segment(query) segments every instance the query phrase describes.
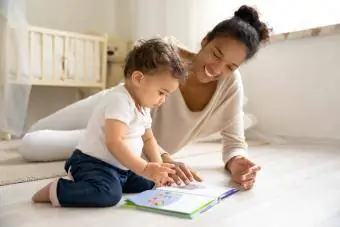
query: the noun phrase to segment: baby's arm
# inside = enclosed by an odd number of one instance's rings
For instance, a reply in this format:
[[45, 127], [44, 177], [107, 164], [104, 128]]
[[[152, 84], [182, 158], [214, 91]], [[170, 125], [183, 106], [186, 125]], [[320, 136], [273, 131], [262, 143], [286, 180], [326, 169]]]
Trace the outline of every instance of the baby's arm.
[[113, 94], [115, 95], [112, 97], [108, 96], [108, 98], [105, 109], [105, 144], [112, 155], [124, 166], [137, 174], [152, 180], [157, 184], [162, 184], [162, 182], [170, 180], [169, 179], [168, 173], [174, 173], [173, 165], [165, 163], [146, 162], [138, 153], [138, 155], [131, 151], [125, 142], [124, 139], [129, 129], [128, 127], [134, 119], [134, 103], [131, 103], [126, 95]]
[[105, 137], [106, 145], [111, 153], [115, 156], [120, 163], [137, 174], [142, 175], [144, 170], [147, 166], [147, 162], [140, 157], [134, 154], [127, 146], [124, 141], [124, 137], [128, 129], [127, 125], [121, 121], [112, 119], [106, 119], [105, 126]]
[[154, 136], [151, 128], [150, 128], [146, 130], [146, 131], [142, 138], [143, 138], [144, 144], [144, 146], [143, 151], [146, 156], [150, 162], [155, 162], [160, 163], [164, 162], [162, 160], [161, 154], [159, 151], [159, 146]]
[[[158, 163], [153, 160], [152, 162], [147, 162], [141, 157], [136, 155], [129, 149], [125, 143], [123, 138], [127, 131], [127, 125], [119, 120], [107, 119], [105, 125], [105, 136], [106, 144], [109, 150], [117, 159], [120, 163], [137, 174], [145, 177], [155, 182], [157, 186], [161, 186], [168, 182], [172, 182], [172, 181], [168, 174], [174, 174], [175, 170], [171, 169], [175, 166], [173, 164], [165, 163]], [[162, 159], [159, 157], [160, 161]], [[153, 152], [157, 152], [156, 150]]]

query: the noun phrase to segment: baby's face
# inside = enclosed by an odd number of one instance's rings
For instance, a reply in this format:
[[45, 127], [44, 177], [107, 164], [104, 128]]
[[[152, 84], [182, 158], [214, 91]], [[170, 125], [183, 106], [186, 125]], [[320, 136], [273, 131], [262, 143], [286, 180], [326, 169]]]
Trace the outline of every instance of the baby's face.
[[154, 108], [159, 106], [163, 104], [166, 100], [167, 96], [176, 91], [179, 85], [179, 81], [170, 74], [170, 72], [165, 72], [155, 75], [144, 75], [137, 88], [135, 92], [138, 100], [142, 106], [149, 108]]

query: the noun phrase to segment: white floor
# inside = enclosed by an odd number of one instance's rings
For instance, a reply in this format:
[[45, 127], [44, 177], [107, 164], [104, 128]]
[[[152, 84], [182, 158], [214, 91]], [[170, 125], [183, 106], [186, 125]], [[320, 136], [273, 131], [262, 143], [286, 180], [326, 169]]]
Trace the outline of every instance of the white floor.
[[[156, 214], [130, 210], [125, 210], [121, 208], [80, 209], [53, 208], [48, 204], [33, 204], [29, 201], [33, 193], [48, 182], [48, 180], [12, 185], [0, 187], [0, 226], [5, 227], [74, 226], [80, 226], [84, 227], [91, 226], [109, 227], [116, 226], [160, 226], [164, 227], [171, 226], [219, 226], [230, 227], [239, 226], [243, 227], [247, 226], [276, 227], [282, 226], [335, 227], [340, 227], [340, 151], [338, 146], [322, 145], [286, 145], [282, 146], [259, 146], [250, 148], [252, 159], [264, 168], [259, 174], [256, 186], [250, 191], [238, 193], [222, 202], [208, 212], [193, 220], [187, 220]], [[186, 160], [193, 168], [198, 169], [208, 183], [219, 185], [227, 185], [229, 178], [223, 171], [219, 153], [220, 145], [216, 144], [198, 144], [191, 146], [177, 157], [181, 160]]]

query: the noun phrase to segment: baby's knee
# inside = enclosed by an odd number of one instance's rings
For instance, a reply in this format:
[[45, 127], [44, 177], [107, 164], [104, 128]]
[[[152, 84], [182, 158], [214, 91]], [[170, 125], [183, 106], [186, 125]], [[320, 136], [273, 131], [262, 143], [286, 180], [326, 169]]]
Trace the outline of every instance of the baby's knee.
[[96, 205], [100, 207], [109, 207], [117, 205], [120, 201], [122, 197], [122, 193], [121, 191], [101, 189], [102, 190], [98, 190], [96, 194], [94, 195], [96, 203], [97, 203]]
[[[122, 190], [118, 187], [110, 187], [102, 185], [98, 182], [90, 184], [83, 182], [78, 182], [74, 183], [73, 181], [64, 179], [60, 179], [58, 182], [58, 198], [57, 202], [63, 207], [107, 207], [114, 206], [119, 203], [122, 197]], [[50, 193], [50, 195], [57, 194], [55, 189], [55, 193]], [[52, 197], [51, 197], [52, 205], [53, 203]]]

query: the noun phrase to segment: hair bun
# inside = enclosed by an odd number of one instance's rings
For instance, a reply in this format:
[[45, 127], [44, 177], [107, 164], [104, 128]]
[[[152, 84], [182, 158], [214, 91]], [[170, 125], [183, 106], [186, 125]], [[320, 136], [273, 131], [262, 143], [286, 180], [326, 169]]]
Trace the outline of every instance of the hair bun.
[[242, 5], [238, 10], [234, 12], [234, 17], [238, 18], [243, 21], [249, 24], [253, 27], [254, 27], [257, 32], [258, 32], [260, 40], [263, 41], [268, 39], [269, 35], [269, 31], [268, 27], [264, 23], [260, 21], [258, 11], [254, 8], [246, 5]]
[[234, 16], [239, 18], [244, 21], [255, 27], [260, 22], [259, 20], [259, 16], [257, 10], [254, 8], [246, 5], [242, 5], [234, 14]]

